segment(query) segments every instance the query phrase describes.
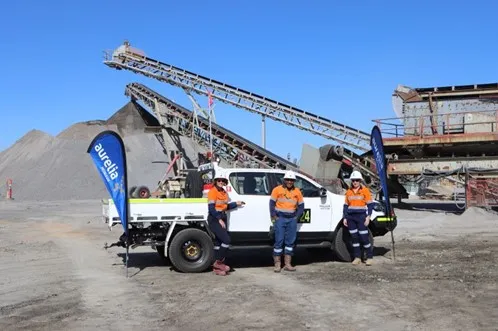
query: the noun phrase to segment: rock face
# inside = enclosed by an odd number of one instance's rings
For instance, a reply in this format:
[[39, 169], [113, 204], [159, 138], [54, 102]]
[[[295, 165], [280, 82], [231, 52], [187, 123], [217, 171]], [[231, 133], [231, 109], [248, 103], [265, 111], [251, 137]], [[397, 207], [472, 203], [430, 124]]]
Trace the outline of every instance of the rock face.
[[[99, 120], [75, 123], [54, 137], [39, 130], [31, 130], [10, 147], [0, 153], [0, 196], [6, 197], [6, 182], [9, 178], [13, 180], [13, 197], [17, 200], [55, 200], [78, 199], [96, 199], [108, 197], [107, 191], [87, 151], [90, 142], [100, 131], [113, 130], [119, 133], [124, 141], [127, 154], [128, 186], [146, 185], [153, 191], [156, 187], [157, 183], [163, 176], [168, 165], [168, 159], [154, 134], [144, 132], [145, 127], [158, 125], [157, 119], [137, 103], [129, 102], [107, 120]], [[179, 141], [184, 152], [193, 165], [197, 165], [198, 153], [206, 152], [189, 138], [180, 136]], [[170, 137], [164, 137], [168, 149], [177, 149]]]

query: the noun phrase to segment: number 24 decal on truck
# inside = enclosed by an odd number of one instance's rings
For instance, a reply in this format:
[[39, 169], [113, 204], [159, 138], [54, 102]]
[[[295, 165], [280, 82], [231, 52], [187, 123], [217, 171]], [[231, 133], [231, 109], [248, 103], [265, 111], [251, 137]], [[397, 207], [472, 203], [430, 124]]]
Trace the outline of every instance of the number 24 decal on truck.
[[298, 219], [298, 223], [310, 223], [311, 221], [311, 209], [309, 208], [305, 208], [303, 214], [299, 220]]

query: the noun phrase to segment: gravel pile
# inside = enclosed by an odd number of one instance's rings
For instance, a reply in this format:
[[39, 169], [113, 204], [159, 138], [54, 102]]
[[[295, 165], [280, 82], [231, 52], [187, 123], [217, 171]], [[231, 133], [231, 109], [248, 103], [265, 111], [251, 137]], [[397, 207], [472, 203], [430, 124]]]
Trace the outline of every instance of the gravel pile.
[[[151, 190], [155, 189], [158, 181], [162, 178], [168, 165], [168, 159], [154, 134], [144, 132], [145, 126], [157, 125], [157, 120], [137, 103], [129, 102], [106, 121], [101, 120], [77, 123], [64, 130], [55, 137], [38, 130], [31, 130], [10, 147], [0, 153], [0, 196], [6, 197], [6, 179], [13, 179], [13, 195], [16, 200], [37, 200], [42, 201], [55, 200], [106, 198], [108, 194], [90, 157], [86, 152], [91, 141], [99, 132], [110, 129], [118, 132], [125, 142], [127, 157], [129, 186], [147, 185]], [[185, 154], [196, 167], [199, 153], [206, 152], [189, 138], [181, 136], [180, 141]], [[168, 148], [176, 148], [171, 137], [164, 137]]]

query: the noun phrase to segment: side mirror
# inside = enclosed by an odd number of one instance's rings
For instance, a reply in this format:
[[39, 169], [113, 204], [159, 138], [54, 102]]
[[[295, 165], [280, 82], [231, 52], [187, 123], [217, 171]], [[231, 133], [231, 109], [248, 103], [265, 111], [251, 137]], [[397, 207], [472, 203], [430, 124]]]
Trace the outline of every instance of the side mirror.
[[319, 196], [322, 197], [326, 197], [327, 195], [327, 190], [324, 188], [322, 186], [319, 190]]

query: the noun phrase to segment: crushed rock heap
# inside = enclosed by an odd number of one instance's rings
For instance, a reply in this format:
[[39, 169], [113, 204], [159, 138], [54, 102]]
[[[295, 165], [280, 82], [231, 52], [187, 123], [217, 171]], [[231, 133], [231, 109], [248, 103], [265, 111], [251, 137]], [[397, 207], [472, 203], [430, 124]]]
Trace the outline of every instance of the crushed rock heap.
[[[105, 130], [114, 130], [120, 134], [125, 143], [128, 169], [128, 187], [143, 185], [148, 186], [151, 191], [157, 187], [157, 183], [163, 176], [168, 165], [168, 158], [154, 134], [144, 132], [145, 127], [159, 125], [157, 119], [134, 101], [130, 101], [107, 120], [99, 120], [76, 123], [64, 130], [55, 137], [38, 130], [31, 130], [7, 149], [0, 153], [0, 179], [2, 184], [0, 194], [3, 198], [6, 194], [6, 179], [13, 179], [13, 196], [15, 200], [40, 200], [100, 199], [108, 197], [108, 193], [87, 151], [88, 146], [97, 134]], [[198, 164], [198, 154], [206, 151], [188, 137], [180, 137], [180, 143], [185, 156], [194, 165]], [[164, 137], [167, 148], [178, 149], [170, 137]]]

